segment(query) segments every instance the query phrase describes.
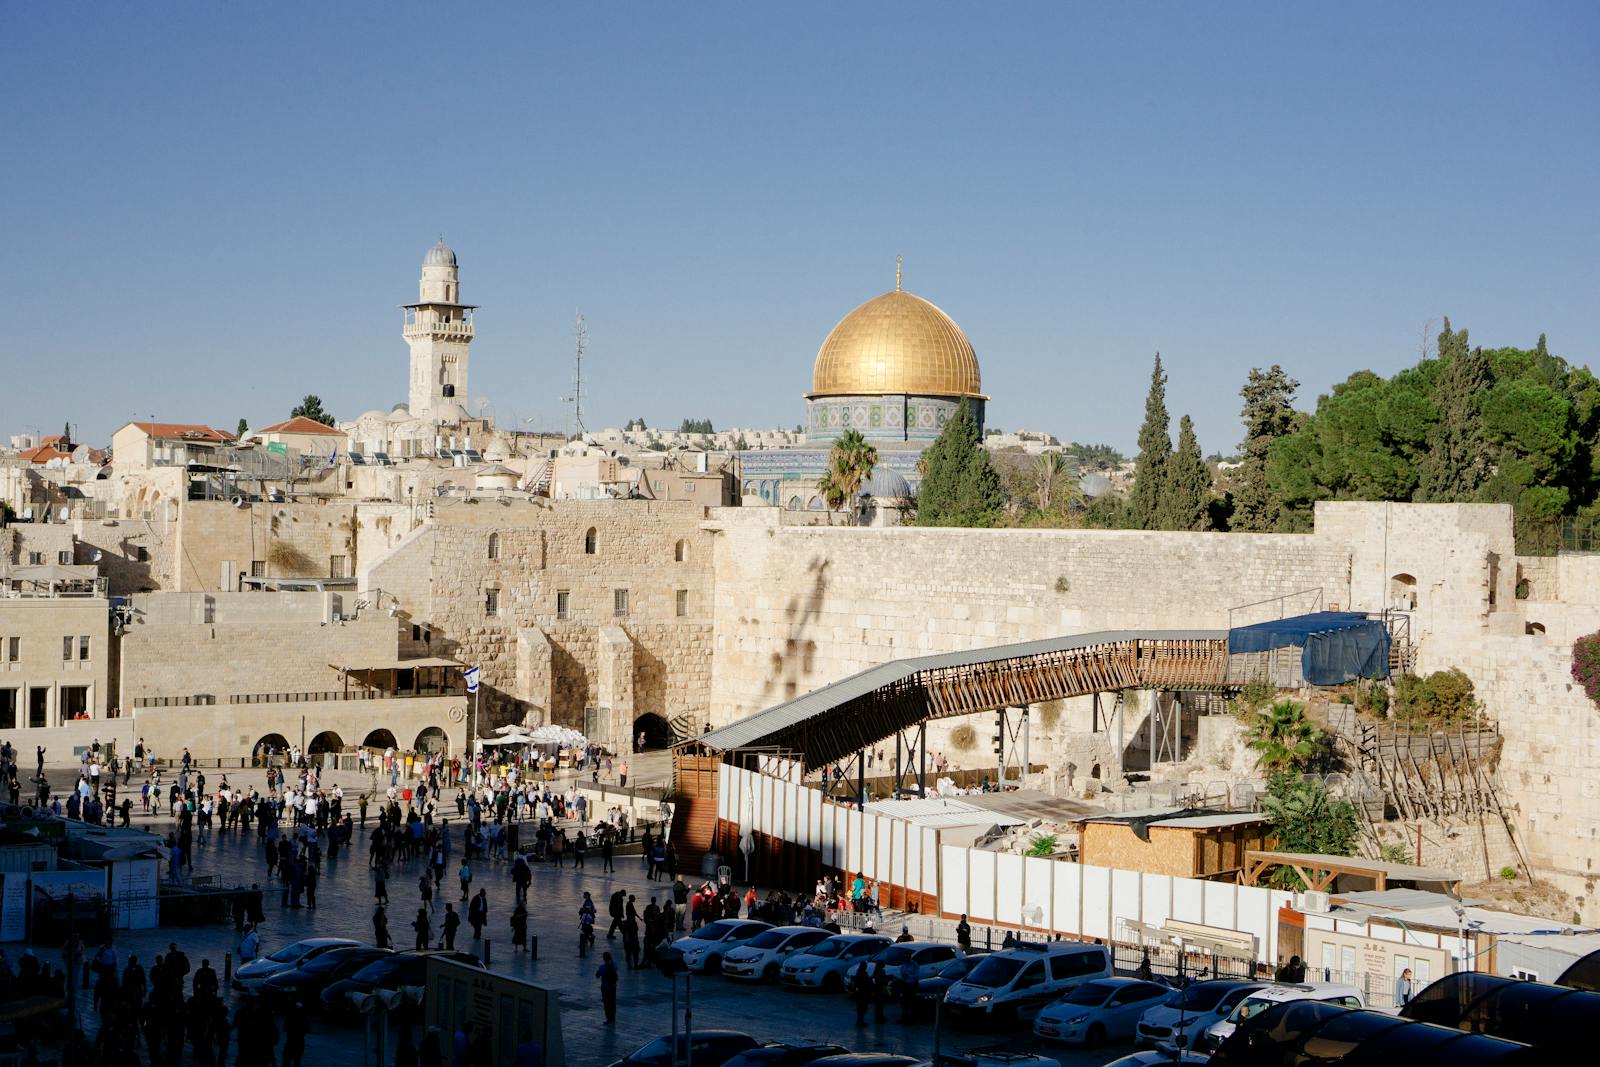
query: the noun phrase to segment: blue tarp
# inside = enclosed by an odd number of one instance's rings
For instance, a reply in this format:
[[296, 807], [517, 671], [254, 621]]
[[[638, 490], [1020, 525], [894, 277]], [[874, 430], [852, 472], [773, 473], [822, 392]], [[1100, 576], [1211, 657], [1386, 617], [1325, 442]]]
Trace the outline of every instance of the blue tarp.
[[1380, 679], [1388, 677], [1390, 637], [1382, 621], [1370, 618], [1363, 613], [1326, 611], [1234, 628], [1229, 631], [1229, 653], [1250, 653], [1291, 646], [1303, 648], [1302, 672], [1307, 683], [1315, 685], [1337, 685], [1359, 677]]

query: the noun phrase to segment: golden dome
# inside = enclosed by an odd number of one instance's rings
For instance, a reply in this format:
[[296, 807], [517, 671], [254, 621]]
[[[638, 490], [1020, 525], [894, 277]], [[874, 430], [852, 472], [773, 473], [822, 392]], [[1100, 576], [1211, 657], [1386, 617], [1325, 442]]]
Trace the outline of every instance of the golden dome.
[[807, 396], [905, 394], [954, 397], [982, 397], [979, 365], [972, 344], [953, 320], [934, 304], [897, 288], [856, 307], [835, 326], [819, 349], [814, 368], [813, 391]]

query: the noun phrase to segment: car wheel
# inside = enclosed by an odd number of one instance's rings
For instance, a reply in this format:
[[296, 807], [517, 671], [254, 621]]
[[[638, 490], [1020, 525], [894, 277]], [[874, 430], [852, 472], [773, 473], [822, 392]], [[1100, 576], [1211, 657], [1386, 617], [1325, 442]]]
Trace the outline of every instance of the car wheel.
[[1094, 1023], [1088, 1028], [1085, 1039], [1086, 1045], [1090, 1047], [1097, 1047], [1101, 1045], [1105, 1042], [1107, 1034], [1105, 1028], [1099, 1023]]
[[764, 969], [761, 975], [762, 980], [768, 982], [776, 982], [779, 974], [779, 968], [777, 964], [773, 963], [767, 965]]
[[843, 981], [837, 972], [829, 972], [822, 980], [821, 987], [824, 992], [831, 993], [837, 993], [843, 990]]

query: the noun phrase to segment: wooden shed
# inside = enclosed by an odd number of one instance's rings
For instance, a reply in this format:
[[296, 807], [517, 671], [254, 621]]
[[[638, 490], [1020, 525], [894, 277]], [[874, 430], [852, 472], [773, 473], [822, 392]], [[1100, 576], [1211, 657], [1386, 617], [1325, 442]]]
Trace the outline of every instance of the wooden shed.
[[1236, 880], [1244, 868], [1246, 851], [1270, 848], [1269, 823], [1260, 813], [1201, 813], [1178, 811], [1111, 814], [1085, 819], [1080, 825], [1080, 861], [1086, 864], [1174, 876]]

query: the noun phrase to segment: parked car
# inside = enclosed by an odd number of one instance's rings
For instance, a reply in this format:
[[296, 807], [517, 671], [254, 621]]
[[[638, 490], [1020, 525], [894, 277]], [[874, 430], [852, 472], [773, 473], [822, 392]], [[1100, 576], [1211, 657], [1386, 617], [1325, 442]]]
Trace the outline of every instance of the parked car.
[[360, 946], [360, 942], [346, 938], [319, 937], [299, 940], [284, 946], [267, 955], [243, 964], [234, 975], [233, 986], [247, 993], [255, 993], [266, 978], [280, 971], [311, 959], [334, 948]]
[[1241, 1021], [1274, 1005], [1299, 1000], [1317, 1000], [1357, 1009], [1365, 1007], [1361, 992], [1353, 985], [1333, 983], [1279, 983], [1266, 986], [1249, 994], [1226, 1016], [1207, 1029], [1203, 1051], [1214, 1051], [1236, 1028]]
[[1163, 1067], [1174, 1064], [1183, 1065], [1205, 1064], [1210, 1062], [1209, 1055], [1185, 1050], [1182, 1054], [1157, 1050], [1142, 1050], [1117, 1059], [1105, 1065], [1105, 1067]]
[[[951, 986], [971, 972], [987, 956], [983, 955], [961, 955], [923, 972], [917, 983], [917, 994], [920, 999], [929, 1001], [941, 999]], [[892, 974], [888, 986], [890, 996], [898, 999], [901, 980]]]
[[1197, 1047], [1210, 1027], [1225, 1017], [1249, 994], [1265, 987], [1268, 983], [1238, 979], [1215, 979], [1193, 983], [1165, 1002], [1147, 1009], [1136, 1026], [1135, 1039], [1163, 1050]]
[[661, 959], [677, 958], [688, 972], [719, 973], [725, 955], [728, 951], [771, 929], [771, 924], [759, 920], [737, 919], [721, 919], [708, 924], [686, 937], [679, 939], [658, 954]]
[[957, 1053], [942, 1053], [937, 1060], [922, 1061], [916, 1067], [1061, 1067], [1060, 1061], [1041, 1054], [1005, 1047], [976, 1048]]
[[893, 942], [889, 937], [873, 934], [842, 934], [831, 936], [787, 958], [780, 968], [780, 982], [784, 985], [835, 992], [843, 990], [856, 965], [876, 955]]
[[1109, 1040], [1131, 1038], [1140, 1017], [1147, 1009], [1175, 995], [1175, 991], [1165, 984], [1131, 978], [1111, 977], [1083, 983], [1040, 1011], [1034, 1026], [1034, 1035], [1047, 1039], [1097, 1047]]
[[919, 942], [900, 942], [892, 944], [873, 957], [871, 963], [883, 962], [891, 978], [898, 975], [907, 962], [913, 960], [919, 965], [919, 973], [930, 973], [961, 955], [955, 946], [939, 942], [923, 941]]
[[374, 961], [394, 954], [392, 949], [365, 946], [344, 946], [324, 952], [307, 962], [288, 968], [270, 976], [259, 986], [258, 994], [273, 1005], [287, 1005], [297, 1001], [310, 1007], [320, 1007], [322, 990], [334, 982], [352, 975]]
[[847, 1053], [849, 1049], [833, 1044], [771, 1042], [747, 1050], [736, 1055], [725, 1063], [722, 1067], [802, 1067], [821, 1057]]
[[391, 990], [406, 986], [420, 986], [425, 980], [427, 958], [437, 957], [481, 968], [483, 964], [472, 954], [456, 950], [421, 950], [396, 953], [374, 960], [349, 976], [330, 983], [321, 993], [321, 1000], [325, 1010], [338, 1013], [350, 1010], [349, 993], [369, 993], [375, 990]]
[[851, 1052], [821, 1058], [811, 1061], [810, 1067], [913, 1067], [918, 1062], [916, 1057], [894, 1054], [871, 1052]]
[[1084, 982], [1111, 976], [1111, 960], [1104, 946], [1062, 942], [1032, 943], [987, 955], [963, 978], [953, 983], [945, 994], [944, 1009], [954, 1020], [1007, 1026], [1031, 1020], [1041, 1008]]
[[686, 1041], [686, 1035], [676, 1035], [676, 1057], [674, 1055], [674, 1038], [670, 1035], [656, 1038], [635, 1050], [622, 1059], [613, 1063], [610, 1067], [670, 1067], [675, 1058], [681, 1061], [687, 1049], [689, 1061], [700, 1067], [720, 1067], [735, 1056], [759, 1045], [756, 1039], [745, 1033], [727, 1030], [698, 1030], [693, 1032], [691, 1041]]
[[722, 973], [727, 977], [753, 980], [776, 981], [782, 962], [787, 956], [821, 942], [832, 935], [825, 929], [801, 926], [787, 926], [767, 929], [725, 953], [722, 959]]

